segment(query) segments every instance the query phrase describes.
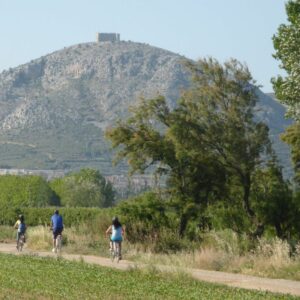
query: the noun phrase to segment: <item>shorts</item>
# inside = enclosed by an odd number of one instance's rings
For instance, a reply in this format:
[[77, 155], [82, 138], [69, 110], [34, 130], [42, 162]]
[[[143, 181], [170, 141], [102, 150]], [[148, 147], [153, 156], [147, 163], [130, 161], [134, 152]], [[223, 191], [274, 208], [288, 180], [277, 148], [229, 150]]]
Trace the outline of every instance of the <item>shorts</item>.
[[122, 238], [111, 238], [110, 240], [113, 242], [120, 242], [121, 243], [122, 242]]
[[60, 236], [63, 230], [63, 228], [57, 228], [59, 229], [54, 229], [53, 232], [53, 239], [56, 239], [59, 234]]
[[23, 234], [25, 238], [25, 232], [17, 232], [17, 238], [16, 238], [18, 242], [19, 240]]

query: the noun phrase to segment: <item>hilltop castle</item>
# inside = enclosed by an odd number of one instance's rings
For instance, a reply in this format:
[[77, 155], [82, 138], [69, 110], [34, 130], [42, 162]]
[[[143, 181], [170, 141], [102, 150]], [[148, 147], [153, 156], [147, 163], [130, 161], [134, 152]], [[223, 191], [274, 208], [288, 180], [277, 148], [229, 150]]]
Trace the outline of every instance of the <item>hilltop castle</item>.
[[107, 42], [107, 41], [111, 42], [120, 41], [120, 34], [118, 33], [96, 33], [96, 41], [99, 42]]

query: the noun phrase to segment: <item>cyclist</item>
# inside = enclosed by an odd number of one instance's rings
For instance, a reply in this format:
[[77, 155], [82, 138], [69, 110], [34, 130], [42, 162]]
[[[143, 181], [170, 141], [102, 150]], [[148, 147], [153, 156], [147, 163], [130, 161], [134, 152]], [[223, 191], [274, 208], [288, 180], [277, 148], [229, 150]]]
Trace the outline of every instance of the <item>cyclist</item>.
[[106, 235], [107, 237], [110, 233], [111, 234], [110, 239], [110, 252], [113, 248], [113, 242], [118, 242], [119, 244], [119, 259], [122, 259], [121, 250], [121, 245], [123, 238], [123, 237], [125, 234], [125, 227], [122, 226], [118, 219], [118, 217], [113, 217], [112, 220], [112, 225], [110, 225], [106, 231]]
[[64, 228], [63, 223], [63, 219], [61, 215], [60, 215], [58, 210], [55, 210], [55, 211], [51, 218], [51, 228], [53, 232], [53, 247], [52, 252], [56, 252], [56, 240], [59, 235], [61, 235]]
[[24, 236], [24, 242], [25, 244], [25, 239], [26, 225], [24, 220], [24, 216], [21, 214], [20, 213], [19, 217], [14, 226], [15, 229], [17, 229], [17, 239], [16, 237], [17, 246], [16, 246], [18, 250], [18, 244], [20, 239], [23, 234]]

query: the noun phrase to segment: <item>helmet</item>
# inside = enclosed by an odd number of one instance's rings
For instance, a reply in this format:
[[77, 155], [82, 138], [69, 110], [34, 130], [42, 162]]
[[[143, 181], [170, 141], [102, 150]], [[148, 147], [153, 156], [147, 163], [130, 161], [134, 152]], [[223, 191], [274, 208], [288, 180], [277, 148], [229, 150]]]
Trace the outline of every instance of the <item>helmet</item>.
[[19, 216], [19, 219], [22, 223], [24, 221], [24, 217], [21, 213]]

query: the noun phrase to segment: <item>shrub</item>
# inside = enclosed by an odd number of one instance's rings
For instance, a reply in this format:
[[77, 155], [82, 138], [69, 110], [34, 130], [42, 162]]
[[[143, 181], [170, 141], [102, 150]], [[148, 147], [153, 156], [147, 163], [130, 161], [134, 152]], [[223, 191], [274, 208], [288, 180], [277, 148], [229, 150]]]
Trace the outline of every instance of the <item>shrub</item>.
[[173, 230], [169, 229], [163, 229], [158, 232], [158, 236], [153, 246], [153, 251], [157, 253], [170, 253], [175, 252], [175, 253], [183, 250], [187, 250], [189, 249], [191, 245], [189, 241], [181, 237], [179, 233]]
[[23, 176], [9, 175], [0, 176], [0, 209], [2, 210], [11, 207], [43, 207], [51, 205], [59, 205], [59, 200], [48, 184], [47, 181], [40, 176]]
[[[13, 225], [15, 222], [19, 214], [22, 213], [25, 218], [25, 223], [30, 226], [45, 225], [49, 225], [51, 216], [52, 216], [56, 207], [38, 208], [26, 208], [13, 208], [7, 209], [0, 211], [0, 225]], [[90, 222], [92, 223], [97, 220], [104, 218], [107, 220], [106, 216], [113, 215], [112, 209], [86, 208], [64, 208], [59, 208], [60, 213], [63, 217], [65, 226], [70, 227], [70, 226], [86, 222]]]
[[59, 197], [63, 206], [70, 207], [111, 207], [114, 203], [115, 192], [114, 191], [111, 183], [106, 180], [100, 173], [99, 171], [91, 169], [82, 169], [78, 172], [72, 173], [64, 177], [53, 180], [50, 185], [55, 192]]

